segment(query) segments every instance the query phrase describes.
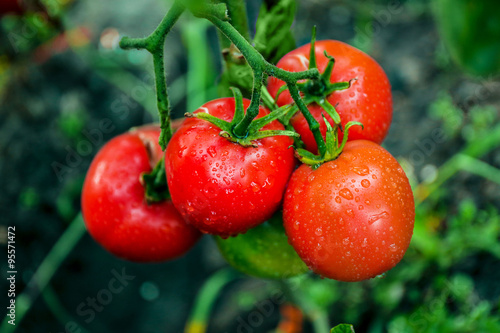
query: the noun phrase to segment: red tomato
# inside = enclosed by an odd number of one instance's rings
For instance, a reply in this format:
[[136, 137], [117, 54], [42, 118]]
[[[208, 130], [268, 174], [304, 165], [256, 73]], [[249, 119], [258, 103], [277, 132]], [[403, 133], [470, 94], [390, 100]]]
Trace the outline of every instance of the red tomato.
[[[328, 102], [335, 107], [341, 118], [342, 127], [351, 121], [358, 121], [364, 125], [364, 130], [360, 127], [353, 127], [349, 133], [349, 140], [365, 139], [381, 144], [388, 132], [392, 117], [392, 99], [390, 83], [384, 71], [375, 60], [363, 52], [343, 42], [332, 40], [316, 41], [315, 50], [318, 70], [323, 73], [328, 63], [328, 58], [324, 56], [325, 51], [336, 60], [330, 80], [332, 82], [341, 82], [356, 79], [348, 89], [333, 92], [327, 98]], [[309, 64], [310, 43], [288, 53], [278, 62], [277, 66], [283, 69], [294, 72], [306, 70]], [[291, 120], [291, 124], [300, 135], [307, 149], [314, 153], [317, 153], [317, 145], [305, 119], [299, 111]], [[325, 138], [326, 126], [321, 116], [322, 112], [333, 126], [333, 121], [319, 105], [312, 103], [307, 107], [320, 125], [321, 132]], [[271, 76], [268, 85], [268, 89], [271, 95], [275, 96], [284, 82]], [[277, 105], [281, 106], [294, 103], [288, 91], [284, 91], [279, 97]], [[342, 140], [341, 132], [338, 139]]]
[[24, 10], [21, 5], [21, 1], [19, 0], [2, 0], [0, 3], [0, 17], [1, 17], [6, 14], [21, 14], [25, 11]]
[[175, 208], [171, 201], [149, 204], [145, 202], [144, 190], [140, 179], [142, 173], [151, 171], [161, 157], [162, 152], [158, 142], [160, 131], [159, 126], [146, 126], [118, 136], [105, 144], [95, 157], [87, 173], [82, 194], [82, 212], [88, 231], [97, 242], [110, 252], [119, 257], [133, 261], [142, 262], [156, 262], [171, 259], [182, 255], [192, 247], [201, 235], [196, 229], [186, 224]]
[[401, 260], [409, 245], [412, 236], [415, 215], [413, 194], [406, 175], [394, 157], [379, 145], [365, 140], [347, 142], [343, 151], [336, 160], [329, 161], [314, 169], [307, 165], [300, 166], [293, 174], [288, 187], [284, 201], [284, 227], [291, 243], [301, 258], [313, 271], [322, 276], [342, 281], [358, 281], [374, 277], [392, 268]]
[[[168, 184], [174, 205], [187, 221], [203, 232], [225, 236], [241, 233], [269, 219], [278, 208], [283, 196], [286, 184], [294, 168], [295, 163], [293, 149], [288, 147], [294, 143], [288, 136], [274, 136], [255, 141], [256, 147], [244, 147], [220, 136], [220, 129], [208, 122], [197, 118], [187, 118], [174, 135], [166, 148], [166, 169]], [[234, 98], [223, 98], [206, 103], [195, 112], [205, 112], [226, 121], [232, 121], [235, 108]], [[263, 127], [263, 130], [284, 130], [283, 126], [276, 120]], [[270, 112], [261, 106], [257, 119]], [[248, 99], [243, 99], [245, 112], [250, 103]]]

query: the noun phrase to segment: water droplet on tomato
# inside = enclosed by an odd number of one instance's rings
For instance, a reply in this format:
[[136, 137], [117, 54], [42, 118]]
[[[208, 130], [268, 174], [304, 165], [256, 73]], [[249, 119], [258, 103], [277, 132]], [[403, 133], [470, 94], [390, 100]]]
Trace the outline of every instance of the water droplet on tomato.
[[376, 214], [371, 216], [368, 221], [370, 225], [383, 218], [385, 218], [389, 217], [389, 214], [385, 211], [381, 212], [383, 213]]
[[336, 195], [335, 200], [337, 203], [341, 203], [341, 199], [338, 195], [337, 197]]
[[368, 179], [364, 179], [361, 181], [361, 185], [365, 188], [368, 188], [371, 184], [369, 180]]
[[369, 168], [366, 166], [354, 166], [353, 168], [352, 166], [352, 171], [361, 176], [365, 176], [369, 174]]
[[352, 209], [348, 209], [347, 208], [346, 213], [348, 216], [353, 216], [354, 214], [353, 210]]
[[321, 229], [320, 227], [316, 229], [315, 233], [317, 236], [321, 236], [323, 231], [322, 232], [322, 227]]
[[254, 182], [250, 182], [252, 183], [250, 184], [252, 189], [254, 193], [256, 193], [260, 191], [260, 188], [258, 184]]
[[349, 189], [345, 188], [343, 188], [343, 189], [339, 191], [340, 196], [348, 200], [352, 200], [353, 199], [353, 195], [351, 191]]

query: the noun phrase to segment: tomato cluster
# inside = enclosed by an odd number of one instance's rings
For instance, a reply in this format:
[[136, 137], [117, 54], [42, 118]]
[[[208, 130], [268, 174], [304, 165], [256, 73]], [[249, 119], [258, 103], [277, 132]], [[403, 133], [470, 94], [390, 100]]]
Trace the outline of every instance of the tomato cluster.
[[[268, 278], [283, 278], [303, 273], [309, 269], [324, 277], [345, 281], [358, 281], [374, 277], [394, 267], [402, 258], [410, 243], [414, 220], [414, 201], [408, 179], [394, 157], [379, 145], [387, 135], [392, 115], [392, 101], [389, 82], [383, 70], [371, 57], [348, 45], [337, 41], [322, 41], [301, 47], [284, 56], [276, 66], [289, 71], [300, 71], [310, 68], [310, 60], [326, 78], [321, 81], [303, 82], [301, 93], [308, 104], [309, 113], [319, 122], [327, 152], [317, 155], [318, 146], [303, 113], [296, 113], [286, 125], [291, 125], [300, 136], [307, 151], [299, 148], [294, 156], [293, 139], [283, 135], [285, 127], [264, 106], [260, 107], [255, 121], [263, 123], [255, 139], [241, 138], [232, 133], [235, 121], [241, 118], [252, 103], [247, 99], [223, 98], [206, 103], [182, 122], [170, 141], [163, 155], [166, 179], [171, 200], [151, 203], [146, 200], [142, 174], [152, 171], [162, 153], [158, 144], [159, 128], [137, 129], [117, 137], [104, 146], [91, 165], [84, 185], [82, 204], [84, 218], [91, 235], [108, 250], [120, 257], [136, 261], [158, 261], [172, 259], [186, 252], [196, 241], [202, 233], [214, 235], [220, 251], [230, 264], [247, 274]], [[280, 80], [269, 78], [268, 90], [280, 106], [294, 106], [294, 102]], [[350, 82], [346, 89], [329, 90], [330, 84], [341, 81]], [[353, 121], [364, 124], [347, 133]], [[338, 113], [339, 121], [331, 118], [333, 107]], [[323, 108], [325, 99], [330, 104], [329, 111]], [[262, 133], [277, 133], [281, 135], [266, 136]]]

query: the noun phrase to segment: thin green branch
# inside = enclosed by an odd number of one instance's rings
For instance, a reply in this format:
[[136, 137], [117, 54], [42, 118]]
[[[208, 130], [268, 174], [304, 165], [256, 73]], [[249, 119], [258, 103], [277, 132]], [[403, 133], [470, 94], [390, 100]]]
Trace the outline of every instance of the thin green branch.
[[184, 332], [187, 333], [205, 333], [212, 309], [221, 290], [229, 283], [238, 277], [233, 270], [227, 269], [223, 269], [212, 275], [205, 283], [199, 292], [194, 305], [193, 310], [187, 323]]
[[[479, 158], [494, 149], [500, 147], [500, 125], [498, 125], [481, 137], [469, 142], [465, 148], [460, 153], [456, 154], [438, 168], [438, 175], [435, 181], [430, 184], [419, 184], [415, 191], [415, 205], [418, 206], [424, 201], [444, 183], [462, 169], [464, 164], [464, 156], [475, 159]], [[470, 164], [470, 159], [468, 161]]]
[[135, 38], [123, 37], [119, 45], [124, 49], [146, 49], [153, 55], [155, 79], [156, 90], [157, 94], [157, 105], [160, 121], [161, 133], [159, 143], [163, 150], [164, 150], [172, 135], [169, 98], [168, 98], [164, 59], [164, 50], [165, 38], [186, 8], [178, 2], [175, 2], [159, 25], [152, 34], [145, 38]]
[[257, 116], [259, 112], [261, 91], [263, 85], [264, 73], [259, 69], [254, 69], [254, 79], [252, 93], [251, 102], [248, 108], [244, 118], [234, 127], [233, 132], [235, 136], [242, 138], [246, 137], [248, 133], [248, 129], [251, 123]]
[[227, 7], [228, 13], [229, 18], [232, 25], [247, 41], [250, 41], [250, 33], [249, 29], [247, 16], [246, 5], [244, 0], [222, 0], [221, 2], [225, 3]]
[[320, 131], [320, 126], [318, 122], [312, 115], [304, 103], [301, 98], [296, 84], [288, 83], [287, 85], [291, 96], [300, 110], [304, 116], [308, 124], [317, 144], [318, 150], [320, 156], [324, 156], [326, 149], [326, 145]]
[[[296, 82], [300, 80], [307, 79], [319, 78], [320, 75], [318, 69], [311, 69], [301, 72], [289, 72], [279, 68], [267, 62], [264, 58], [230, 23], [213, 16], [205, 16], [205, 18], [212, 22], [240, 51], [243, 55], [248, 63], [254, 71], [254, 83], [252, 94], [252, 102], [247, 110], [247, 114], [242, 122], [235, 127], [235, 135], [244, 136], [250, 123], [257, 115], [260, 102], [260, 98], [263, 76], [265, 74], [271, 75], [284, 81], [288, 84], [295, 86]], [[301, 99], [297, 91], [298, 100], [294, 98], [296, 104]], [[318, 146], [324, 148], [324, 144], [319, 143]], [[304, 108], [298, 107], [302, 111]]]

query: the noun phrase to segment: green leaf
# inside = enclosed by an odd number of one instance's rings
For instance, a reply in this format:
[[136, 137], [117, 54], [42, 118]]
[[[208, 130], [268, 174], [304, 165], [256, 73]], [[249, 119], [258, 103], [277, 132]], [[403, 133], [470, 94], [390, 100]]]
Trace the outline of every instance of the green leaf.
[[355, 333], [353, 325], [349, 324], [340, 324], [332, 328], [330, 333]]
[[276, 1], [264, 1], [260, 10], [256, 25], [256, 32], [254, 40], [255, 47], [264, 57], [268, 61], [275, 64], [281, 57], [295, 48], [295, 40], [290, 30], [292, 24], [294, 20], [296, 9], [296, 0], [278, 0]]

